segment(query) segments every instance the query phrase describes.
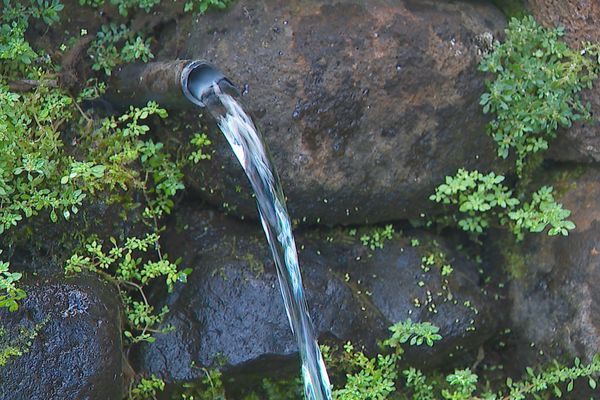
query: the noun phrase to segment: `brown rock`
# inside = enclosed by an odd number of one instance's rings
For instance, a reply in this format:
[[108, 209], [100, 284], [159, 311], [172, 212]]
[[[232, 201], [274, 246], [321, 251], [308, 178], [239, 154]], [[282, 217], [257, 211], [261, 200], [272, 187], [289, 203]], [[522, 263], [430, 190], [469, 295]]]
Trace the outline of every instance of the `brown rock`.
[[[485, 77], [476, 70], [483, 40], [500, 33], [505, 22], [499, 11], [491, 5], [479, 2], [397, 1], [355, 1], [289, 0], [237, 1], [228, 11], [197, 18], [181, 58], [203, 58], [217, 65], [243, 91], [245, 103], [264, 131], [282, 179], [292, 217], [313, 223], [318, 220], [329, 224], [374, 222], [416, 216], [434, 206], [426, 198], [446, 175], [454, 174], [459, 167], [488, 169], [495, 156], [494, 144], [485, 133], [485, 120], [478, 103]], [[249, 195], [241, 196], [239, 192], [248, 193], [246, 182], [225, 141], [216, 137], [215, 156], [190, 178], [191, 186], [202, 191], [204, 197], [219, 205], [225, 202], [238, 214], [256, 216], [255, 205]]]
[[593, 168], [579, 176], [571, 171], [560, 177], [559, 181], [568, 182], [571, 189], [560, 201], [574, 213], [570, 218], [577, 226], [567, 237], [549, 237], [544, 234], [530, 235], [522, 246], [523, 254], [510, 257], [512, 261], [521, 259], [524, 276], [514, 280], [509, 291], [512, 303], [511, 318], [520, 348], [517, 354], [523, 360], [517, 364], [534, 365], [537, 357], [548, 358], [571, 359], [576, 356], [588, 360], [599, 351], [600, 343], [600, 265], [600, 169]]

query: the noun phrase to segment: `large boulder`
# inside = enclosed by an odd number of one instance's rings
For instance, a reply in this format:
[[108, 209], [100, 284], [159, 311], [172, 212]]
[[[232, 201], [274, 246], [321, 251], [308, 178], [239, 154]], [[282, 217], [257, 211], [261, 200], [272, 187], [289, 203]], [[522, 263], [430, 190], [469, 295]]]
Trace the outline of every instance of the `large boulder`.
[[[201, 367], [218, 367], [240, 374], [251, 372], [264, 374], [283, 369], [298, 372], [297, 346], [289, 327], [274, 268], [263, 234], [258, 226], [241, 223], [213, 212], [181, 207], [178, 220], [165, 234], [164, 250], [183, 259], [183, 264], [194, 269], [187, 284], [178, 285], [173, 293], [167, 295], [164, 302], [171, 310], [165, 322], [174, 326], [174, 331], [156, 336], [156, 342], [142, 347], [135, 357], [136, 370], [148, 374], [155, 374], [172, 383], [197, 379], [203, 375]], [[495, 310], [498, 305], [491, 293], [487, 297], [480, 286], [476, 266], [450, 249], [443, 240], [420, 234], [421, 246], [412, 247], [409, 238], [398, 235], [381, 249], [372, 251], [365, 247], [356, 236], [350, 236], [345, 230], [299, 234], [299, 256], [309, 308], [321, 340], [340, 344], [349, 340], [372, 353], [377, 349], [376, 341], [390, 336], [387, 329], [391, 324], [410, 318], [414, 321], [430, 321], [439, 326], [444, 339], [424, 356], [423, 352], [412, 359], [429, 366], [448, 362], [448, 355], [460, 348], [462, 353], [475, 348], [492, 335], [501, 318]], [[431, 266], [423, 265], [422, 256], [443, 257], [454, 266], [454, 271], [445, 278], [440, 273], [441, 261]]]
[[514, 270], [516, 277], [510, 285], [511, 318], [517, 351], [512, 363], [516, 365], [536, 365], [540, 358], [547, 361], [554, 358], [565, 359], [569, 362], [576, 356], [589, 361], [600, 348], [600, 295], [598, 289], [600, 282], [600, 169], [594, 168], [582, 174], [580, 170], [568, 171], [558, 175], [554, 183], [563, 189], [571, 189], [559, 200], [574, 213], [570, 218], [577, 226], [567, 237], [549, 237], [544, 234], [530, 235], [523, 244], [521, 254], [512, 250], [503, 262]]
[[[375, 222], [416, 216], [435, 205], [426, 199], [446, 175], [454, 174], [459, 167], [488, 169], [495, 158], [494, 144], [485, 131], [486, 120], [479, 107], [479, 98], [484, 89], [484, 75], [477, 71], [478, 60], [505, 26], [505, 18], [495, 7], [484, 2], [444, 2], [429, 0], [366, 1], [348, 0], [333, 2], [322, 0], [260, 1], [237, 1], [230, 9], [195, 19], [184, 45], [164, 49], [158, 58], [200, 58], [215, 63], [241, 89], [246, 106], [264, 131], [287, 195], [292, 216], [302, 222], [336, 224]], [[242, 172], [225, 141], [215, 132], [214, 158], [188, 177], [189, 184], [213, 203], [226, 206], [237, 214], [255, 216], [254, 203]]]
[[[600, 2], [593, 0], [527, 0], [527, 6], [535, 17], [538, 22], [549, 28], [553, 28], [561, 26], [565, 28], [565, 41], [574, 48], [581, 48], [583, 42], [600, 43], [600, 31], [598, 27], [600, 23]], [[600, 86], [596, 83], [593, 89], [584, 91], [583, 96], [584, 102], [591, 103], [592, 120], [588, 122], [577, 122], [571, 128], [561, 130], [558, 138], [550, 148], [548, 158], [564, 161], [595, 162], [600, 161], [600, 138], [597, 133], [600, 128]]]
[[23, 399], [39, 400], [60, 399], [96, 399], [121, 400], [123, 392], [120, 301], [115, 289], [111, 285], [92, 276], [82, 276], [71, 279], [60, 277], [40, 277], [27, 280], [23, 285], [28, 297], [21, 301], [20, 308], [15, 313], [0, 308], [0, 353], [5, 353], [8, 348], [23, 354], [8, 358], [6, 365], [0, 367], [0, 400]]

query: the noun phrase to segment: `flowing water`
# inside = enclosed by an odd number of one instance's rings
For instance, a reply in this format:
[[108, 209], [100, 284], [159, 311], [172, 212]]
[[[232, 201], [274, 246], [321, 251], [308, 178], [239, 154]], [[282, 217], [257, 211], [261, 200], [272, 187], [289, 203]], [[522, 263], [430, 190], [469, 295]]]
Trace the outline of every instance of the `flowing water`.
[[291, 329], [297, 340], [301, 359], [305, 395], [308, 400], [332, 400], [330, 384], [325, 366], [320, 352], [304, 295], [296, 248], [289, 216], [286, 208], [285, 199], [277, 173], [274, 168], [268, 149], [262, 136], [252, 120], [237, 101], [233, 90], [227, 91], [213, 81], [210, 91], [190, 84], [189, 90], [205, 107], [218, 124], [244, 170], [256, 195], [257, 205], [263, 228], [273, 256], [283, 299]]

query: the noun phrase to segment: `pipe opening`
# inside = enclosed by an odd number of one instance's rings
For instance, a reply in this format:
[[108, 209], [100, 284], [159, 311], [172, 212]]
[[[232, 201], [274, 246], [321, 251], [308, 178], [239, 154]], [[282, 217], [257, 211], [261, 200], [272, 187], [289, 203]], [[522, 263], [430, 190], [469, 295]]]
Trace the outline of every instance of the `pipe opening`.
[[235, 86], [218, 69], [206, 62], [198, 60], [186, 65], [181, 74], [181, 86], [185, 97], [193, 103], [203, 108], [207, 106], [206, 101], [208, 97], [213, 91], [213, 85], [216, 84], [226, 91], [235, 90]]

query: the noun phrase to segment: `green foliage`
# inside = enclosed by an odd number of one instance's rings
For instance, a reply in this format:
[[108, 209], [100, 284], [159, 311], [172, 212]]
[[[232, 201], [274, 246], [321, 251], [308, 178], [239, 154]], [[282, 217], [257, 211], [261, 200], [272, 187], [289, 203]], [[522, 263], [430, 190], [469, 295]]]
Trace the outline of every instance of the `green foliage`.
[[471, 399], [473, 394], [477, 388], [476, 386], [478, 378], [477, 375], [473, 374], [469, 368], [462, 370], [455, 370], [455, 372], [447, 376], [446, 379], [450, 387], [449, 389], [443, 389], [442, 394], [443, 398], [449, 400], [467, 400]]
[[98, 8], [98, 7], [102, 6], [105, 2], [105, 0], [79, 0], [79, 4], [81, 5], [85, 5]]
[[[110, 190], [117, 188], [127, 189], [131, 187], [142, 190], [146, 201], [146, 205], [143, 215], [149, 220], [152, 227], [158, 229], [157, 219], [170, 212], [173, 206], [173, 197], [180, 191], [184, 189], [182, 167], [179, 163], [173, 160], [169, 154], [164, 151], [163, 145], [145, 137], [151, 128], [144, 122], [153, 116], [167, 118], [167, 112], [152, 101], [144, 107], [140, 108], [131, 107], [128, 112], [118, 117], [111, 116], [100, 121], [100, 127], [82, 138], [82, 144], [91, 151], [88, 158], [96, 160], [104, 166], [103, 187]], [[141, 166], [141, 171], [136, 170], [137, 165]]]
[[525, 400], [529, 394], [535, 398], [544, 393], [550, 393], [559, 398], [563, 397], [565, 388], [567, 393], [573, 391], [575, 380], [582, 378], [586, 378], [591, 389], [595, 391], [597, 384], [595, 378], [600, 372], [600, 357], [596, 354], [590, 364], [585, 365], [576, 357], [573, 367], [566, 367], [556, 363], [549, 368], [536, 373], [532, 368], [527, 368], [527, 376], [524, 380], [517, 382], [513, 382], [509, 377], [506, 382], [507, 388], [503, 394], [498, 395], [497, 399], [507, 398], [511, 400]]
[[27, 74], [36, 79], [39, 72], [31, 68], [34, 62], [45, 63], [49, 59], [35, 52], [27, 41], [24, 36], [31, 18], [40, 19], [50, 26], [59, 20], [59, 13], [64, 7], [59, 0], [26, 0], [13, 2], [9, 0], [2, 0], [2, 13], [0, 17], [0, 82], [2, 82], [2, 77], [9, 78], [13, 77], [17, 74]]
[[385, 240], [391, 240], [395, 232], [393, 226], [390, 224], [383, 227], [376, 227], [372, 229], [367, 233], [363, 234], [360, 238], [363, 245], [367, 247], [372, 251], [383, 248]]
[[428, 322], [418, 323], [414, 323], [410, 318], [405, 321], [396, 323], [389, 328], [392, 333], [392, 336], [384, 342], [384, 345], [390, 347], [390, 348], [401, 349], [401, 345], [408, 343], [412, 346], [420, 346], [424, 343], [431, 348], [435, 344], [433, 343], [440, 340], [443, 338], [439, 334], [439, 328]]
[[[62, 7], [58, 2], [41, 0], [30, 6], [20, 3], [12, 4], [5, 0], [0, 37], [0, 154], [0, 235], [31, 217], [46, 216], [52, 221], [68, 220], [78, 213], [87, 198], [103, 193], [103, 202], [124, 201], [123, 192], [133, 199], [133, 189], [142, 191], [145, 202], [144, 218], [155, 232], [159, 229], [158, 219], [173, 207], [172, 197], [183, 188], [181, 168], [162, 148], [162, 144], [143, 137], [151, 130], [145, 122], [152, 116], [167, 117], [166, 111], [153, 102], [142, 108], [130, 108], [129, 112], [95, 121], [81, 110], [76, 101], [93, 98], [101, 94], [105, 87], [103, 83], [93, 82], [76, 100], [55, 86], [57, 81], [52, 79], [55, 68], [47, 60], [38, 66], [40, 57], [23, 37], [30, 18], [41, 18], [50, 23], [56, 20], [56, 14]], [[145, 50], [145, 43], [132, 35], [124, 26], [111, 25], [98, 34], [99, 40], [90, 47], [104, 55], [116, 51], [115, 44], [127, 40], [118, 57], [125, 62], [150, 57]], [[3, 271], [0, 275], [0, 304], [14, 310], [25, 294], [15, 286], [20, 274], [8, 272], [8, 265], [2, 264]], [[10, 80], [27, 79], [35, 83], [33, 90], [22, 93], [12, 92], [6, 83]], [[105, 67], [114, 65], [110, 56], [103, 57]], [[67, 145], [63, 140], [69, 135], [73, 144]]]
[[[575, 380], [586, 378], [591, 389], [596, 389], [597, 383], [594, 377], [600, 372], [600, 357], [596, 356], [590, 364], [584, 365], [577, 358], [571, 368], [556, 363], [537, 372], [527, 367], [527, 376], [522, 380], [515, 382], [509, 377], [505, 384], [493, 390], [489, 389], [489, 380], [479, 376], [469, 368], [457, 369], [445, 376], [434, 373], [431, 377], [411, 366], [407, 366], [399, 373], [403, 351], [400, 346], [407, 343], [412, 346], [419, 346], [425, 343], [432, 347], [441, 337], [438, 328], [428, 323], [416, 323], [409, 320], [391, 326], [392, 337], [383, 343], [383, 350], [396, 350], [388, 355], [379, 354], [369, 359], [362, 352], [356, 351], [349, 342], [341, 355], [335, 355], [327, 345], [322, 347], [323, 353], [333, 373], [346, 372], [345, 388], [334, 390], [334, 399], [341, 400], [376, 399], [429, 400], [523, 400], [528, 398], [543, 399], [554, 397], [560, 398], [566, 393], [573, 391]], [[398, 382], [397, 378], [402, 378], [403, 382]]]
[[216, 369], [209, 370], [203, 367], [204, 377], [198, 382], [184, 384], [185, 391], [180, 398], [182, 400], [226, 400], [225, 393], [223, 385], [221, 372]]
[[451, 264], [447, 261], [445, 253], [441, 251], [437, 251], [428, 253], [421, 258], [421, 267], [424, 272], [429, 272], [432, 266], [438, 267], [440, 272], [441, 276], [445, 277], [449, 276], [453, 272], [453, 268]]
[[22, 274], [18, 272], [9, 272], [9, 263], [0, 261], [0, 308], [5, 307], [10, 311], [16, 311], [18, 308], [18, 302], [26, 297], [25, 292], [17, 286], [17, 282], [22, 278]]
[[[118, 10], [120, 15], [124, 16], [128, 16], [130, 10], [142, 9], [146, 12], [150, 12], [156, 5], [160, 4], [161, 0], [110, 0], [110, 4], [116, 6]], [[105, 0], [79, 0], [79, 4], [99, 8], [105, 4]]]
[[[150, 49], [149, 40], [142, 39], [142, 37], [134, 35], [129, 28], [122, 24], [118, 26], [112, 22], [110, 25], [103, 25], [101, 29], [96, 35], [96, 39], [89, 47], [88, 54], [93, 61], [92, 69], [96, 71], [103, 70], [105, 74], [110, 76], [113, 68], [122, 63], [131, 62], [137, 60], [148, 61], [154, 57]], [[124, 42], [120, 50], [116, 47]]]
[[498, 155], [506, 159], [511, 151], [515, 151], [517, 172], [521, 174], [528, 155], [548, 149], [548, 142], [554, 138], [559, 127], [570, 127], [574, 121], [589, 118], [589, 108], [582, 103], [578, 93], [584, 88], [590, 88], [599, 71], [599, 46], [585, 43], [581, 51], [571, 50], [560, 38], [565, 34], [562, 28], [548, 30], [540, 26], [530, 15], [521, 19], [512, 19], [506, 31], [505, 43], [497, 43], [493, 52], [485, 56], [480, 65], [482, 71], [496, 74], [495, 80], [486, 82], [487, 92], [480, 97], [484, 113], [496, 113], [495, 117], [488, 126], [488, 131], [498, 145]]
[[395, 365], [397, 358], [395, 354], [387, 355], [383, 355], [379, 354], [377, 357], [369, 359], [363, 352], [355, 350], [351, 343], [347, 343], [344, 347], [343, 359], [342, 364], [345, 364], [346, 378], [346, 382], [345, 387], [333, 391], [333, 395], [334, 399], [343, 400], [378, 400], [387, 398], [387, 396], [395, 391], [394, 383], [397, 376]]
[[8, 331], [3, 327], [0, 326], [0, 368], [4, 367], [11, 359], [19, 357], [30, 351], [34, 339], [39, 335], [40, 330], [47, 324], [49, 318], [47, 318], [29, 328], [24, 326], [14, 327], [8, 327], [8, 329], [14, 330], [15, 335], [10, 335]]
[[195, 150], [189, 155], [189, 160], [196, 164], [202, 160], [210, 160], [212, 155], [205, 153], [206, 148], [212, 144], [212, 143], [208, 137], [205, 133], [196, 133], [189, 142], [194, 146]]
[[534, 232], [542, 232], [549, 226], [548, 234], [552, 236], [559, 234], [566, 236], [569, 230], [574, 229], [575, 225], [567, 219], [571, 212], [562, 208], [554, 199], [552, 187], [544, 186], [534, 193], [530, 202], [523, 203], [513, 195], [512, 190], [502, 184], [505, 178], [492, 172], [484, 175], [478, 171], [467, 171], [460, 168], [454, 177], [446, 177], [445, 183], [437, 187], [434, 194], [430, 196], [430, 200], [447, 205], [457, 207], [457, 212], [454, 216], [454, 220], [465, 231], [479, 234], [494, 223], [509, 227], [518, 239], [522, 239], [525, 231]]
[[[143, 10], [146, 12], [151, 12], [155, 7], [161, 3], [161, 0], [110, 0], [110, 4], [115, 5], [122, 16], [128, 16], [130, 11]], [[223, 10], [229, 6], [234, 0], [189, 0], [184, 5], [184, 11], [189, 12], [194, 11], [203, 14], [211, 9]], [[105, 0], [79, 0], [79, 4], [99, 8], [105, 4]]]
[[61, 181], [61, 177], [73, 170], [81, 167], [80, 163], [65, 155], [60, 135], [60, 128], [63, 123], [71, 118], [71, 99], [59, 91], [41, 87], [32, 93], [20, 95], [11, 92], [4, 86], [0, 86], [0, 201], [3, 205], [0, 211], [0, 234], [15, 225], [25, 217], [36, 215], [43, 210], [49, 210], [49, 216], [55, 222], [60, 214], [68, 219], [71, 212], [76, 213], [85, 197], [83, 187], [88, 183], [92, 185], [103, 176], [97, 170], [81, 178], [66, 182]]
[[153, 375], [149, 379], [145, 378], [141, 378], [135, 387], [130, 388], [128, 400], [143, 400], [147, 399], [156, 398], [156, 395], [164, 390], [165, 385], [164, 381]]
[[186, 12], [195, 11], [203, 14], [210, 9], [215, 9], [222, 10], [228, 7], [234, 0], [192, 0], [185, 3], [184, 10]]
[[411, 367], [401, 372], [405, 379], [405, 390], [412, 394], [412, 399], [417, 400], [436, 400], [433, 384], [429, 383], [427, 377], [419, 370]]
[[[143, 341], [153, 342], [152, 332], [164, 332], [156, 329], [168, 311], [167, 305], [157, 312], [145, 296], [144, 288], [158, 278], [163, 278], [169, 291], [173, 290], [173, 285], [177, 282], [185, 282], [188, 271], [179, 271], [175, 263], [170, 262], [160, 251], [159, 238], [158, 234], [149, 234], [141, 239], [133, 237], [128, 238], [122, 246], [117, 245], [117, 241], [111, 237], [112, 247], [106, 251], [100, 243], [94, 241], [87, 245], [83, 254], [73, 254], [66, 264], [65, 271], [67, 275], [79, 273], [85, 270], [97, 273], [117, 285], [125, 307], [125, 313], [129, 327], [123, 334], [132, 343]], [[155, 261], [150, 258], [150, 252], [155, 252]], [[137, 299], [132, 296], [130, 292], [137, 294]]]
[[561, 204], [556, 203], [553, 194], [553, 188], [545, 186], [533, 194], [531, 202], [525, 204], [519, 209], [512, 211], [508, 214], [510, 220], [514, 223], [513, 230], [518, 238], [522, 238], [524, 229], [533, 232], [542, 232], [547, 226], [551, 226], [547, 233], [552, 236], [560, 234], [564, 236], [568, 236], [568, 231], [574, 229], [576, 225], [571, 221], [565, 219], [572, 213], [569, 210], [563, 209]]

